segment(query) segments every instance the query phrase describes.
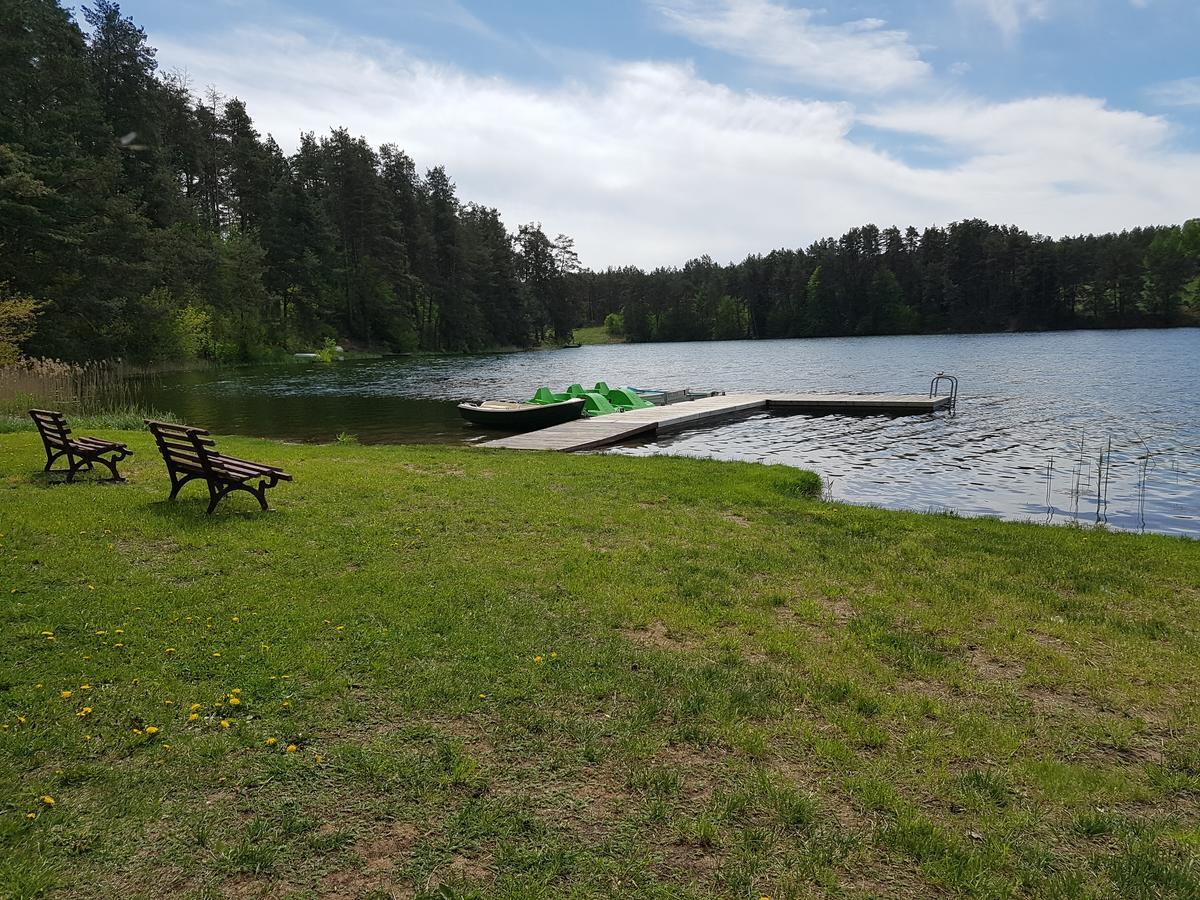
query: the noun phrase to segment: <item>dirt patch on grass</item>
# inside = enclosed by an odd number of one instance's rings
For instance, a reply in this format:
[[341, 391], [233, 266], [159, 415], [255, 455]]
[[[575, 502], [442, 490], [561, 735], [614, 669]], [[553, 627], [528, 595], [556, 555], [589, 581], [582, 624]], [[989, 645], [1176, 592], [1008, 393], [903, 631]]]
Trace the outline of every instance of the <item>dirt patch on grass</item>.
[[321, 882], [320, 896], [331, 898], [357, 898], [368, 892], [383, 892], [392, 897], [407, 898], [415, 895], [415, 889], [396, 873], [402, 868], [420, 835], [416, 826], [402, 822], [386, 823], [362, 836], [349, 848], [362, 862], [358, 865], [327, 874]]
[[816, 598], [817, 602], [832, 616], [836, 624], [840, 626], [848, 625], [856, 614], [852, 603], [847, 597], [840, 595], [831, 597], [825, 596]]
[[367, 840], [356, 843], [353, 850], [364, 862], [365, 870], [369, 872], [385, 872], [396, 868], [398, 860], [408, 855], [419, 834], [418, 829], [409, 823], [393, 823], [381, 834], [374, 835]]
[[687, 651], [697, 649], [700, 644], [696, 641], [676, 635], [672, 635], [666, 625], [657, 619], [643, 628], [631, 628], [619, 629], [619, 633], [624, 637], [640, 647], [662, 650]]
[[659, 875], [678, 881], [703, 883], [709, 881], [723, 862], [724, 854], [714, 847], [704, 847], [692, 844], [678, 842], [667, 845], [661, 852], [663, 857], [654, 867]]
[[752, 525], [751, 521], [741, 515], [733, 513], [724, 513], [722, 518], [739, 526], [745, 528], [750, 528]]
[[1025, 673], [1025, 667], [1016, 660], [995, 656], [983, 648], [973, 644], [967, 644], [965, 650], [965, 660], [968, 666], [977, 674], [988, 680], [999, 681], [1010, 681], [1021, 678]]

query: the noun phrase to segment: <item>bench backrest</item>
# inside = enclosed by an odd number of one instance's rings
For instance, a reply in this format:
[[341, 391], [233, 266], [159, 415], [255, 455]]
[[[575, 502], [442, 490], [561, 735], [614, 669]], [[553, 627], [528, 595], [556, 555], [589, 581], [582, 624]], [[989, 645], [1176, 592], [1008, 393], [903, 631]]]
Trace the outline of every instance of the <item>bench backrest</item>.
[[143, 420], [155, 438], [158, 447], [169, 469], [177, 468], [211, 470], [213, 457], [217, 455], [214, 450], [215, 441], [208, 437], [209, 431], [199, 428], [151, 420]]
[[29, 413], [35, 424], [40, 435], [47, 447], [63, 448], [67, 446], [71, 431], [62, 413], [55, 411], [36, 409], [30, 409]]

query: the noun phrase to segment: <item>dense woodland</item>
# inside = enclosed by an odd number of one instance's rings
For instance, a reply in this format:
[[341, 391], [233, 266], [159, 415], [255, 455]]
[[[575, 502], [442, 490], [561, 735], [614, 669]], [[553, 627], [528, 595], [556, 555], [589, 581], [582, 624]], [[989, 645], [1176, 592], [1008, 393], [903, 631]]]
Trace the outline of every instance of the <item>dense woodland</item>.
[[245, 104], [161, 71], [144, 32], [107, 0], [83, 8], [83, 29], [57, 0], [0, 0], [0, 365], [17, 351], [71, 360], [125, 358], [141, 362], [195, 358], [247, 360], [314, 346], [329, 338], [386, 351], [461, 351], [566, 340], [578, 325], [601, 323], [635, 341], [1163, 325], [1195, 321], [1200, 284], [1200, 223], [1056, 240], [975, 220], [919, 231], [864, 227], [800, 250], [780, 250], [725, 267], [703, 257], [678, 268], [582, 270], [569, 236], [549, 237], [536, 222], [509, 233], [496, 210], [458, 199], [451, 176], [436, 166], [423, 174], [399, 146], [376, 147], [344, 130], [302, 135], [293, 155], [256, 130]]

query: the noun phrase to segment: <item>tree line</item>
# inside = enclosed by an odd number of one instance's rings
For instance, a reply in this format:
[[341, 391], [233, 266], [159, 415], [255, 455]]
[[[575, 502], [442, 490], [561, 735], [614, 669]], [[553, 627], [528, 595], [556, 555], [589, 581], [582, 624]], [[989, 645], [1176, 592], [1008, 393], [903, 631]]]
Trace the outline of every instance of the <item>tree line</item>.
[[680, 340], [1178, 324], [1195, 320], [1200, 270], [1200, 223], [1054, 240], [975, 220], [920, 231], [866, 226], [800, 250], [779, 250], [724, 267], [703, 256], [679, 268], [584, 270], [569, 236], [548, 236], [536, 222], [509, 233], [496, 209], [458, 199], [454, 182], [441, 166], [420, 173], [413, 159], [395, 145], [374, 146], [344, 129], [304, 134], [291, 155], [257, 130], [244, 103], [209, 90], [199, 97], [183, 76], [162, 73], [144, 32], [110, 0], [82, 8], [86, 32], [58, 0], [0, 0], [0, 365], [17, 351], [69, 360], [121, 358], [142, 362], [193, 357], [226, 361], [258, 359], [336, 339], [386, 351], [467, 351], [569, 340], [576, 326], [601, 323], [633, 340]]
[[840, 238], [817, 241], [804, 250], [779, 250], [724, 267], [703, 256], [679, 268], [662, 268], [649, 272], [632, 267], [580, 273], [578, 291], [587, 317], [632, 340], [693, 340], [1055, 329], [1149, 327], [1200, 323], [1200, 218], [1178, 226], [1138, 228], [1120, 233], [1051, 239], [972, 218], [941, 228], [880, 229], [873, 225], [852, 229]]
[[273, 351], [306, 348], [332, 337], [390, 350], [470, 350], [569, 339], [572, 326], [565, 283], [580, 267], [569, 236], [548, 237], [536, 222], [509, 234], [495, 209], [459, 200], [451, 177], [439, 166], [420, 175], [413, 160], [396, 145], [374, 146], [342, 129], [302, 135], [297, 152], [286, 155], [272, 137], [259, 134], [243, 101], [209, 92], [197, 98], [184, 77], [161, 73], [145, 33], [110, 0], [100, 0], [82, 10], [86, 33], [57, 0], [3, 0], [0, 27], [0, 330], [33, 354], [70, 360], [119, 357], [141, 361], [192, 356], [229, 360], [255, 359]]

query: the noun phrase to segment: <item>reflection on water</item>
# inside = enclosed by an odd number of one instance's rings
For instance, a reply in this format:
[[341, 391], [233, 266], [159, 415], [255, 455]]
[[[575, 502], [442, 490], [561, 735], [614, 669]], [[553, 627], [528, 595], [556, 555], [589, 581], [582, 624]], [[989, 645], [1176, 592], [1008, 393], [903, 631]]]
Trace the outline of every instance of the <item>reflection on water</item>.
[[687, 387], [731, 390], [925, 392], [932, 372], [946, 370], [962, 380], [958, 414], [917, 417], [769, 416], [764, 414], [613, 450], [625, 454], [676, 453], [811, 467], [823, 476], [836, 499], [915, 509], [951, 509], [963, 514], [1052, 521], [1106, 522], [1115, 527], [1200, 536], [1200, 329], [1157, 331], [865, 338], [610, 346], [493, 356], [397, 359], [324, 365], [317, 363], [173, 376], [146, 386], [146, 403], [217, 431], [326, 442], [345, 430], [365, 441], [463, 442], [482, 436], [459, 419], [451, 399], [529, 396], [537, 386], [601, 380], [640, 387]]

